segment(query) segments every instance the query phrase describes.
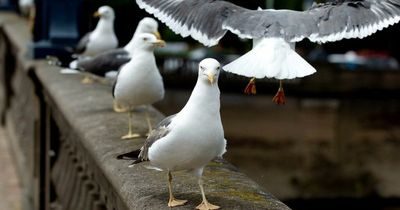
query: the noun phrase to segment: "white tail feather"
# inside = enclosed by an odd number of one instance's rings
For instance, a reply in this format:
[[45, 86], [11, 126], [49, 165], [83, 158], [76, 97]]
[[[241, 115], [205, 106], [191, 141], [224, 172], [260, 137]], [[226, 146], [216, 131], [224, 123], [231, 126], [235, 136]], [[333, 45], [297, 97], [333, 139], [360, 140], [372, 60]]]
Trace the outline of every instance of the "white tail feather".
[[65, 69], [61, 69], [60, 72], [62, 74], [77, 74], [82, 73], [80, 71], [73, 69], [67, 68], [63, 68]]
[[281, 38], [269, 38], [261, 40], [251, 51], [223, 67], [224, 70], [229, 72], [248, 77], [262, 78], [291, 79], [298, 78], [310, 75], [316, 72], [316, 70], [291, 48], [290, 44]]

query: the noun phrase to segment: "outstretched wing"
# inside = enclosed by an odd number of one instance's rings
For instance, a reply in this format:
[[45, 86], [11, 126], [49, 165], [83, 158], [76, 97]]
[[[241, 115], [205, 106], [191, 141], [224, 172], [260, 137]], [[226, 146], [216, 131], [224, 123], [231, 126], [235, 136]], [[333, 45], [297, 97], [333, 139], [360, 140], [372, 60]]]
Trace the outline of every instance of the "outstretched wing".
[[207, 46], [212, 46], [217, 44], [220, 39], [224, 36], [227, 31], [222, 26], [226, 20], [239, 13], [243, 13], [250, 10], [237, 6], [228, 2], [211, 0], [136, 0], [136, 1], [140, 8], [144, 9], [159, 19], [168, 26], [176, 33], [184, 37], [190, 36]]
[[151, 133], [150, 133], [141, 149], [140, 153], [137, 160], [132, 163], [133, 164], [139, 163], [144, 161], [148, 161], [148, 151], [151, 146], [157, 141], [161, 139], [167, 135], [170, 131], [170, 125], [176, 114], [167, 117], [161, 121]]
[[168, 26], [175, 32], [185, 37], [190, 36], [207, 46], [216, 45], [228, 30], [243, 38], [281, 37], [290, 42], [296, 42], [308, 37], [311, 41], [318, 42], [328, 42], [337, 41], [346, 38], [362, 38], [400, 21], [400, 0], [338, 0], [333, 2], [322, 4], [317, 4], [308, 10], [304, 12], [288, 10], [266, 10], [260, 11], [243, 8], [226, 1], [206, 0], [136, 0], [139, 7], [144, 9], [158, 18]]
[[[317, 26], [311, 33], [297, 34], [295, 32], [291, 32], [300, 41], [304, 36], [314, 42], [321, 42], [321, 43], [338, 41], [343, 39], [356, 38], [363, 38], [369, 36], [378, 31], [395, 24], [400, 21], [400, 0], [348, 0], [342, 0], [331, 3], [316, 5], [309, 10], [304, 12], [305, 15], [313, 17], [316, 21], [315, 27]], [[295, 38], [294, 41], [298, 41]]]

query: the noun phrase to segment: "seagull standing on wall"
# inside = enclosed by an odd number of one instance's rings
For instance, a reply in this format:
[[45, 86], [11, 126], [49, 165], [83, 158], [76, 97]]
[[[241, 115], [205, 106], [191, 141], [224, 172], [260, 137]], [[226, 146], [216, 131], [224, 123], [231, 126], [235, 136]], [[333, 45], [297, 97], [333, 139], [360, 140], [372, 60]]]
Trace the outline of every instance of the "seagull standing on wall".
[[[294, 51], [295, 43], [306, 38], [313, 42], [321, 43], [332, 42], [352, 38], [363, 38], [400, 21], [400, 0], [338, 0], [321, 4], [315, 4], [308, 10], [304, 11], [282, 10], [250, 10], [222, 0], [135, 0], [139, 7], [154, 15], [167, 25], [176, 33], [184, 37], [190, 36], [206, 46], [215, 46], [228, 30], [244, 39], [253, 39], [254, 45], [252, 50], [231, 63], [222, 68], [226, 71], [253, 78], [274, 78], [279, 80], [299, 78], [313, 74], [316, 70], [299, 55]], [[284, 103], [282, 83], [274, 101]], [[255, 91], [253, 87], [247, 89]]]
[[[93, 31], [88, 33], [81, 38], [74, 50], [75, 56], [78, 58], [69, 64], [70, 68], [74, 68], [79, 60], [84, 60], [103, 52], [114, 49], [118, 46], [118, 40], [115, 34], [114, 29], [114, 23], [115, 15], [114, 11], [111, 7], [107, 6], [101, 6], [94, 14], [95, 17], [99, 17], [100, 19]], [[82, 81], [82, 83], [87, 84], [93, 82], [86, 76]]]
[[185, 170], [192, 172], [197, 177], [203, 201], [196, 209], [204, 210], [219, 209], [220, 207], [209, 203], [205, 195], [203, 187], [202, 176], [204, 167], [213, 159], [217, 157], [221, 157], [226, 151], [226, 141], [220, 115], [220, 92], [218, 86], [218, 79], [220, 71], [220, 65], [218, 61], [208, 58], [200, 62], [199, 66], [197, 83], [188, 101], [182, 110], [178, 113], [168, 117], [161, 121], [155, 129], [151, 132], [142, 148], [138, 158], [133, 164], [139, 163], [143, 161], [150, 161], [150, 168], [167, 172], [168, 177], [169, 197], [168, 207], [174, 207], [184, 205], [188, 200], [179, 200], [174, 197], [172, 191], [172, 176], [171, 172]]
[[18, 0], [18, 4], [20, 11], [23, 15], [29, 16], [29, 13], [32, 12], [32, 7], [36, 6], [34, 5], [34, 1], [32, 0]]
[[[164, 95], [164, 91], [163, 80], [157, 67], [154, 54], [154, 49], [157, 47], [162, 47], [166, 44], [164, 41], [159, 39], [153, 34], [139, 34], [134, 40], [133, 46], [135, 47], [130, 61], [121, 67], [113, 88], [113, 95], [116, 103], [128, 109], [129, 119], [128, 134], [122, 137], [122, 139], [128, 139], [137, 138], [141, 136], [140, 134], [133, 133], [132, 124], [132, 117], [133, 109], [139, 106], [150, 105], [163, 99]], [[151, 129], [151, 125], [147, 110], [146, 111], [146, 118], [150, 133]]]
[[75, 53], [82, 56], [93, 56], [104, 51], [114, 49], [118, 46], [118, 40], [115, 34], [114, 29], [114, 23], [115, 15], [114, 11], [111, 7], [107, 6], [101, 6], [94, 14], [95, 17], [99, 17], [100, 19], [96, 26], [96, 27], [93, 31], [88, 33], [84, 36], [80, 40], [75, 49]]
[[[157, 21], [152, 18], [146, 17], [139, 22], [134, 34], [133, 34], [132, 38], [128, 44], [121, 48], [106, 51], [89, 58], [76, 60], [76, 61], [71, 63], [70, 68], [80, 70], [97, 76], [104, 77], [108, 73], [113, 71], [117, 71], [125, 63], [129, 62], [135, 49], [134, 39], [140, 34], [147, 33], [151, 33], [155, 35], [159, 39], [161, 39], [160, 33], [158, 31], [158, 25]], [[89, 79], [87, 82], [90, 83]]]

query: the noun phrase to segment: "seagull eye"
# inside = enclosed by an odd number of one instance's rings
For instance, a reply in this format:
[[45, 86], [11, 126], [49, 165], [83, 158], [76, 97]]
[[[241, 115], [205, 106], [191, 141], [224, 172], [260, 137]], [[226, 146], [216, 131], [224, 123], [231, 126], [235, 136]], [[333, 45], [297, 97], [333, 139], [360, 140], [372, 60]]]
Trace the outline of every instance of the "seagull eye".
[[200, 69], [203, 71], [205, 71], [205, 68], [202, 66], [200, 66]]
[[148, 41], [148, 38], [144, 37], [146, 38], [143, 38], [144, 41]]
[[220, 69], [220, 67], [217, 67], [217, 71], [221, 70]]

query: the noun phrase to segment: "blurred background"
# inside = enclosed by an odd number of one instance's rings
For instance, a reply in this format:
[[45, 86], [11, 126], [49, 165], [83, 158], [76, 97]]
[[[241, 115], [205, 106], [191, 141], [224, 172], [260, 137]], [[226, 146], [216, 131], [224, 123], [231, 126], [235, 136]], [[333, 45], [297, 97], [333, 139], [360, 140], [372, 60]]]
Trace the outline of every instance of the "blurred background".
[[[221, 76], [220, 81], [222, 106], [221, 111], [228, 147], [225, 158], [294, 210], [333, 209], [400, 210], [400, 65], [400, 23], [361, 40], [354, 39], [320, 45], [305, 40], [297, 44], [297, 51], [319, 71], [315, 74], [301, 79], [285, 81], [286, 105], [277, 107], [271, 100], [280, 84], [275, 80], [266, 79], [257, 81], [257, 95], [251, 97], [242, 93], [250, 79], [226, 73]], [[160, 24], [161, 35], [168, 43], [167, 47], [157, 51], [156, 56], [167, 89], [165, 99], [155, 106], [166, 115], [174, 114], [181, 109], [188, 99], [197, 77], [196, 63], [206, 57], [213, 57], [226, 64], [251, 49], [251, 41], [241, 40], [231, 33], [224, 37], [218, 46], [211, 48], [206, 48], [190, 38], [183, 39], [175, 34], [164, 25]], [[77, 24], [79, 36], [69, 44], [74, 44], [84, 33], [93, 29], [97, 20], [91, 17], [100, 5], [108, 5], [114, 8], [116, 13], [115, 29], [121, 46], [125, 45], [130, 39], [138, 21], [148, 14], [138, 8], [133, 0], [95, 0], [83, 2]], [[284, 1], [262, 0], [229, 0], [239, 5], [252, 9], [259, 7], [267, 8], [303, 10], [311, 6], [313, 1], [289, 0]], [[43, 31], [42, 25], [34, 24], [34, 42], [41, 40]], [[69, 57], [65, 56], [63, 61], [68, 62]]]

